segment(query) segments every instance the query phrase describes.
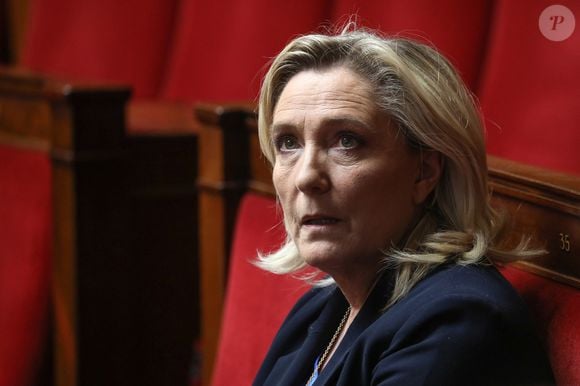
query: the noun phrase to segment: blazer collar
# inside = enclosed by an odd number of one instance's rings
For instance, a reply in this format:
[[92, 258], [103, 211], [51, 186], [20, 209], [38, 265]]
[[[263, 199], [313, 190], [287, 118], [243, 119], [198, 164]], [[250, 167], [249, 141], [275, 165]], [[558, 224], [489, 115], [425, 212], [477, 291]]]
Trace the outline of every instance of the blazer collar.
[[[358, 337], [374, 322], [381, 316], [393, 290], [394, 273], [389, 270], [382, 272], [370, 294], [335, 352], [329, 362], [319, 376], [315, 385], [323, 385], [340, 368], [339, 364], [343, 362], [345, 357]], [[320, 326], [324, 326], [325, 329], [331, 330], [327, 342], [334, 332], [334, 328], [328, 326], [337, 326], [348, 305], [340, 290], [336, 288], [331, 298], [337, 298], [342, 300], [342, 303], [334, 302], [329, 301], [323, 312], [333, 313], [333, 321], [337, 322], [329, 325], [330, 319], [325, 321], [319, 318]], [[341, 303], [341, 307], [336, 306]]]
[[326, 293], [326, 299], [320, 313], [314, 322], [309, 326], [306, 338], [297, 353], [293, 355], [295, 359], [286, 364], [287, 368], [284, 372], [285, 376], [281, 379], [277, 379], [277, 384], [281, 386], [294, 386], [297, 379], [308, 379], [314, 370], [314, 364], [316, 359], [321, 353], [321, 347], [326, 347], [332, 336], [335, 330], [330, 326], [338, 326], [340, 320], [349, 305], [338, 288], [334, 287], [323, 288]]

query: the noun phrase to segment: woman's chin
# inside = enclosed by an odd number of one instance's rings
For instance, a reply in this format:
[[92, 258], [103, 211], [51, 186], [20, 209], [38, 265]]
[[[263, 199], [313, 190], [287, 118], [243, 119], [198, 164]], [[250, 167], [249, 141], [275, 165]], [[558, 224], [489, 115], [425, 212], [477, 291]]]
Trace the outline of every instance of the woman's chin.
[[328, 255], [322, 254], [302, 254], [302, 256], [307, 265], [308, 265], [315, 268], [320, 270], [324, 270], [323, 268], [329, 264], [329, 260], [333, 260], [328, 257]]
[[303, 257], [307, 265], [321, 271], [331, 275], [336, 271], [336, 269], [345, 265], [345, 263], [342, 256], [338, 256], [326, 253], [321, 254], [309, 254]]

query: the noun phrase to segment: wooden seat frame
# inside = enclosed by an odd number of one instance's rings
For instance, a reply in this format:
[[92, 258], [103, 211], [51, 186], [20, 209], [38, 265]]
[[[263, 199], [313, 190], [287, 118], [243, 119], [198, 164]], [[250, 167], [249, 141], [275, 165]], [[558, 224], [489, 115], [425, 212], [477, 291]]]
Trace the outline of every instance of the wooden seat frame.
[[[52, 198], [52, 329], [51, 340], [54, 383], [42, 380], [59, 386], [88, 385], [185, 385], [189, 383], [193, 343], [198, 334], [197, 243], [197, 136], [191, 108], [187, 110], [188, 124], [180, 131], [179, 117], [170, 119], [172, 127], [148, 127], [146, 132], [131, 132], [127, 127], [127, 105], [131, 91], [126, 87], [83, 84], [57, 80], [16, 70], [0, 69], [0, 143], [4, 146], [36, 150], [50, 158]], [[137, 122], [150, 121], [136, 117]]]

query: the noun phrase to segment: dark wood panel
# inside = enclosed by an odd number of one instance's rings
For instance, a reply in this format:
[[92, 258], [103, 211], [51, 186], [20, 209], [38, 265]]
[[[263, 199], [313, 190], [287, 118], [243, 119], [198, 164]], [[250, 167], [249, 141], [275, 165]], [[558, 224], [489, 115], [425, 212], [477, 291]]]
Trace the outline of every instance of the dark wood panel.
[[198, 245], [197, 234], [198, 200], [195, 182], [197, 171], [197, 139], [194, 134], [129, 136], [126, 141], [128, 151], [126, 180], [128, 195], [129, 254], [134, 260], [131, 271], [135, 285], [132, 335], [135, 339], [134, 348], [140, 352], [138, 365], [139, 371], [137, 384], [150, 385], [187, 385], [193, 354], [193, 342], [199, 337], [198, 266], [197, 253]]
[[129, 88], [86, 83], [70, 83], [10, 69], [0, 69], [0, 143], [43, 151], [52, 162], [53, 222], [53, 267], [54, 371], [45, 371], [49, 375], [54, 372], [55, 385], [189, 385], [194, 340], [198, 337], [199, 312], [197, 262], [197, 125], [190, 107], [165, 104], [160, 107], [149, 104], [127, 109], [130, 93]]

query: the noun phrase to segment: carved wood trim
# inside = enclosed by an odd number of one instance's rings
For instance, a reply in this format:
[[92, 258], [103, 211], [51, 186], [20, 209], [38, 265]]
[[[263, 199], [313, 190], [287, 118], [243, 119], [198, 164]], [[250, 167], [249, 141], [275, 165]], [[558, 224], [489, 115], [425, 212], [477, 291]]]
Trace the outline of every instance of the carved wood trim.
[[518, 268], [570, 285], [580, 288], [580, 177], [551, 171], [517, 163], [490, 156], [488, 160], [490, 184], [493, 194], [493, 202], [509, 214], [509, 226], [512, 231], [511, 238], [512, 243], [516, 243], [524, 236], [531, 235], [533, 244], [546, 250], [547, 254], [528, 261], [515, 263]]

